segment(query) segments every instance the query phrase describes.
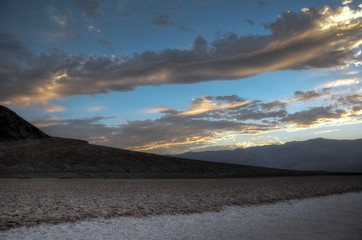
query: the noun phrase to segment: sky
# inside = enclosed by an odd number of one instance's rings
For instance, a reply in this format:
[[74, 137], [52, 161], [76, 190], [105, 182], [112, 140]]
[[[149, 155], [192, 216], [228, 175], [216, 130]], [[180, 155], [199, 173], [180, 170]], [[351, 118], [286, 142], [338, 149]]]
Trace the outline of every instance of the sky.
[[192, 151], [231, 149], [298, 141], [315, 138], [353, 139], [362, 138], [362, 85], [361, 80], [362, 2], [349, 0], [306, 0], [302, 1], [262, 0], [225, 1], [219, 0], [106, 0], [80, 0], [46, 1], [0, 0], [0, 104], [7, 106], [51, 136], [82, 139], [95, 144], [161, 154], [175, 154]]

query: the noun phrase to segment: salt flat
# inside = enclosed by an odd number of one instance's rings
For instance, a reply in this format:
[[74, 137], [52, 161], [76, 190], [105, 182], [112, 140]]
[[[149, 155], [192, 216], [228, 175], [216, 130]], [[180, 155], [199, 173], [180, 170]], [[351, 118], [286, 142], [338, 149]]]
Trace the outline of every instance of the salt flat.
[[358, 191], [362, 191], [362, 176], [311, 176], [309, 177], [284, 177], [262, 178], [216, 179], [137, 179], [133, 180], [121, 179], [0, 179], [0, 229], [4, 230], [24, 226], [31, 226], [46, 223], [54, 223], [73, 222], [81, 220], [96, 218], [109, 218], [127, 216], [139, 217], [146, 216], [184, 214], [197, 213], [222, 210], [224, 206], [231, 206], [235, 205], [242, 206], [276, 202], [282, 200], [298, 199], [340, 193]]
[[138, 240], [160, 240], [165, 239], [169, 240], [188, 239], [202, 240], [206, 239], [210, 240], [227, 239], [231, 240], [247, 239], [254, 240], [279, 239], [336, 240], [346, 239], [353, 240], [359, 240], [362, 235], [362, 192], [358, 193], [350, 193], [298, 200], [293, 200], [269, 204], [240, 207], [227, 207], [219, 212], [208, 212], [199, 214], [179, 215], [165, 215], [139, 218], [131, 217], [123, 217], [105, 220], [100, 219], [54, 225], [45, 224], [28, 228], [24, 227], [0, 232], [0, 238], [9, 240], [24, 239], [30, 240], [35, 239], [83, 239], [96, 240], [100, 239], [111, 240], [127, 239]]

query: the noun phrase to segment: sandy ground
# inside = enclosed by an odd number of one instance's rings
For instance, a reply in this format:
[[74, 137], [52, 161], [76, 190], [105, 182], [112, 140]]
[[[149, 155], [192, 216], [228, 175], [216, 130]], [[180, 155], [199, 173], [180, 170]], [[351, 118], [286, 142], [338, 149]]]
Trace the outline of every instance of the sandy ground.
[[155, 215], [200, 213], [210, 211], [220, 211], [225, 206], [237, 205], [241, 206], [275, 202], [283, 200], [298, 199], [347, 192], [362, 191], [362, 176], [316, 176], [312, 177], [291, 177], [257, 178], [227, 179], [169, 179], [137, 180], [115, 179], [0, 179], [0, 231], [21, 226], [31, 226], [43, 223], [54, 223], [71, 222], [93, 218], [109, 218], [119, 216], [131, 216], [135, 217]]

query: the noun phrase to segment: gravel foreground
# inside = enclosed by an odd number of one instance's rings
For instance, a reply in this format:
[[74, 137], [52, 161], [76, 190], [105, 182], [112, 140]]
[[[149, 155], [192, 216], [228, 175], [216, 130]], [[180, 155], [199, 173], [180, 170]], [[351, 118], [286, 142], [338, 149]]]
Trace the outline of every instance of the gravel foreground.
[[100, 179], [0, 179], [0, 231], [23, 226], [31, 226], [46, 223], [55, 223], [71, 222], [94, 218], [108, 218], [120, 216], [127, 216], [138, 217], [154, 215], [165, 215], [198, 213], [210, 211], [220, 211], [225, 206], [235, 205], [240, 206], [269, 203], [285, 200], [298, 199], [350, 192], [362, 191], [362, 176], [319, 176], [297, 177], [250, 178], [228, 179]]

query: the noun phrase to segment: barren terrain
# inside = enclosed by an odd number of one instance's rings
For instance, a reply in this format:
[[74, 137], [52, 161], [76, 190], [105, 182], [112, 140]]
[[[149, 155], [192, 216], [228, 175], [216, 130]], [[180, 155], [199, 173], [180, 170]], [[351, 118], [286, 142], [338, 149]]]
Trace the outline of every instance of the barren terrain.
[[41, 178], [45, 177], [52, 178], [161, 178], [207, 178], [234, 177], [279, 176], [310, 175], [322, 174], [322, 172], [304, 172], [248, 166], [192, 160], [138, 152], [89, 144], [84, 141], [52, 137], [44, 139], [32, 139], [15, 141], [11, 141], [0, 143], [0, 177], [22, 177]]
[[43, 223], [54, 223], [69, 222], [93, 218], [107, 218], [119, 216], [143, 216], [169, 214], [186, 214], [221, 210], [223, 206], [260, 204], [292, 199], [296, 199], [340, 193], [358, 191], [362, 191], [362, 176], [310, 176], [308, 177], [287, 177], [224, 179], [89, 179], [0, 179], [0, 229], [3, 230], [16, 227], [37, 225]]

